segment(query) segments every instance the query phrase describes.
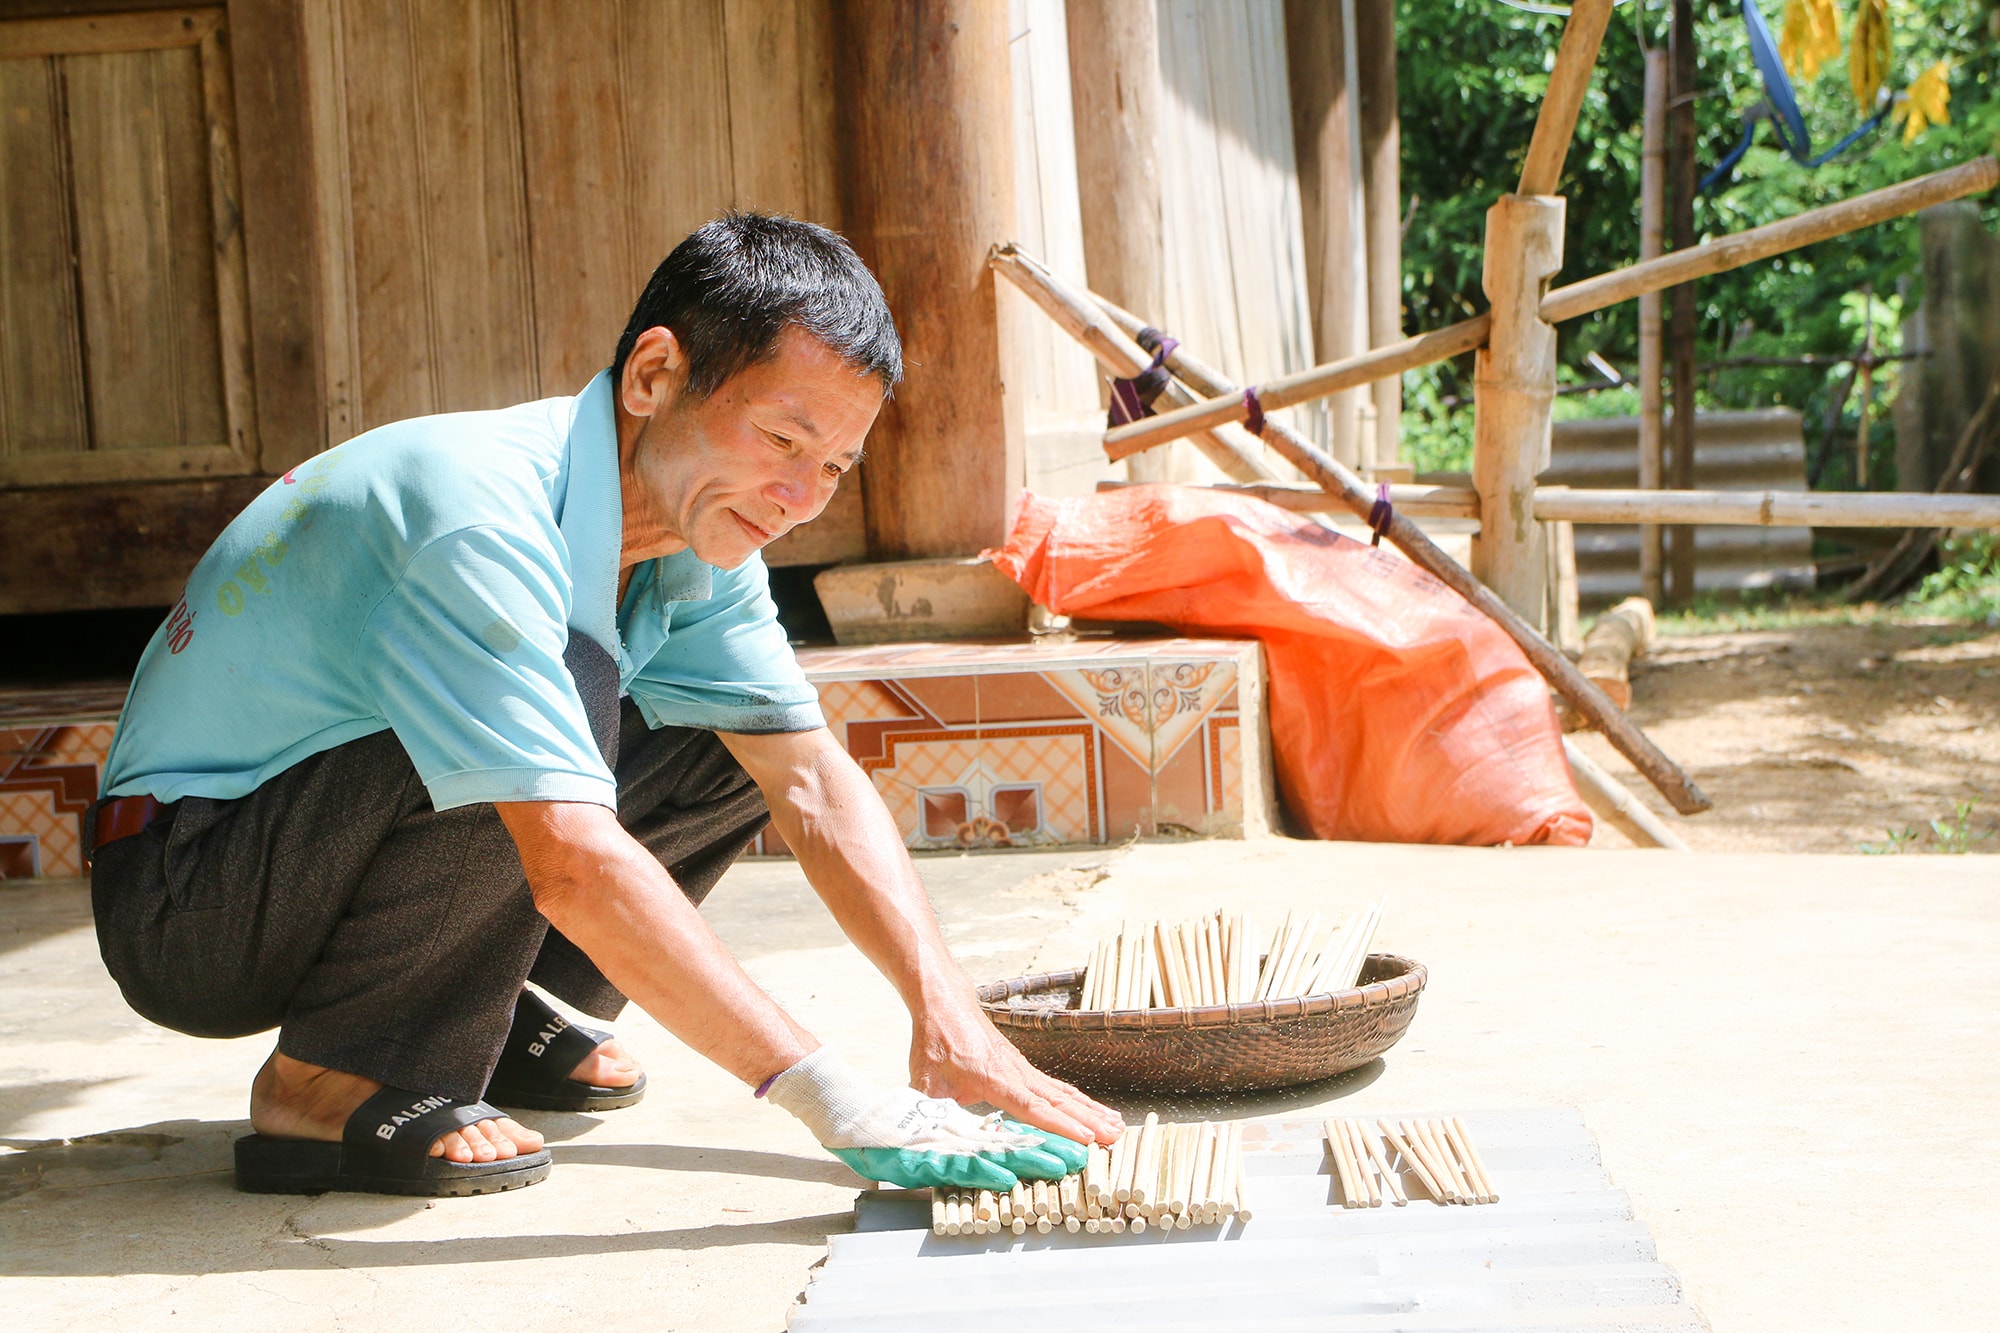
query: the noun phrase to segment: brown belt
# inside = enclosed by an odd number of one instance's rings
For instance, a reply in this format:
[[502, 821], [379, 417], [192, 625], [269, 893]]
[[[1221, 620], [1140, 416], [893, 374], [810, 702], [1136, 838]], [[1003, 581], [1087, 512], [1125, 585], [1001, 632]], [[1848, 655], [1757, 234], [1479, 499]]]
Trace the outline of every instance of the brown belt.
[[97, 805], [86, 849], [87, 858], [111, 842], [143, 832], [163, 807], [152, 795], [135, 795], [103, 801]]

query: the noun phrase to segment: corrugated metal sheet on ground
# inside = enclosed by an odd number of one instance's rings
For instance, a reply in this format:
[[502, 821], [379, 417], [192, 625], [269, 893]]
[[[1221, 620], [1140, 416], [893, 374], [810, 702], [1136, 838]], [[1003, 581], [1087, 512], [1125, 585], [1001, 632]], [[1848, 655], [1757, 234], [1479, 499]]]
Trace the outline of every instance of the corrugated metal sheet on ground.
[[[1790, 408], [1700, 414], [1696, 417], [1695, 489], [1729, 491], [1806, 491], [1805, 456], [1800, 415]], [[1811, 528], [1704, 526], [1696, 528], [1696, 587], [1703, 591], [1740, 591], [1748, 589], [1811, 590], [1815, 580]], [[1539, 477], [1540, 485], [1624, 489], [1637, 487], [1638, 419], [1626, 417], [1556, 422], [1552, 431], [1552, 463]], [[1637, 525], [1576, 525], [1579, 597], [1587, 605], [1607, 604], [1640, 592]]]
[[1341, 1207], [1319, 1120], [1254, 1121], [1246, 1128], [1245, 1165], [1253, 1216], [1249, 1224], [1119, 1236], [1074, 1234], [937, 1237], [929, 1231], [929, 1192], [865, 1192], [856, 1203], [856, 1232], [830, 1238], [828, 1259], [815, 1273], [789, 1324], [796, 1333], [1068, 1329], [1115, 1324], [1149, 1330], [1325, 1330], [1331, 1333], [1611, 1330], [1687, 1333], [1708, 1328], [1602, 1166], [1593, 1137], [1573, 1111], [1518, 1111], [1464, 1116], [1502, 1198], [1496, 1205], [1446, 1207], [1421, 1198], [1421, 1186], [1406, 1172], [1409, 1206], [1351, 1210]]

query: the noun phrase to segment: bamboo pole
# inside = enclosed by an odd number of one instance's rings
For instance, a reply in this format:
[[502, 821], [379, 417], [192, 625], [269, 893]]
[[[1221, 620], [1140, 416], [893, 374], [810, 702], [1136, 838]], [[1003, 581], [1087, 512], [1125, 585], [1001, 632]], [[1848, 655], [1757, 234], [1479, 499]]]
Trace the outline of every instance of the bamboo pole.
[[1749, 264], [1948, 201], [1989, 191], [2000, 183], [2000, 161], [1989, 155], [1746, 231], [1725, 236], [1550, 291], [1541, 304], [1542, 318], [1553, 325], [1627, 300]]
[[[1147, 368], [1153, 357], [1113, 324], [1089, 301], [1050, 270], [1011, 243], [995, 247], [989, 258], [990, 266], [1010, 280], [1066, 332], [1118, 376], [1132, 376]], [[1196, 447], [1230, 478], [1243, 482], [1273, 479], [1276, 474], [1257, 455], [1253, 437], [1226, 437], [1204, 427], [1186, 433]], [[1160, 401], [1177, 408], [1194, 404], [1194, 396], [1183, 386], [1169, 381]]]
[[1525, 196], [1556, 194], [1563, 165], [1613, 7], [1613, 0], [1575, 0], [1564, 29], [1534, 130], [1516, 194]]
[[[1711, 808], [1707, 797], [1564, 656], [1401, 514], [1390, 516], [1387, 539], [1422, 568], [1445, 583], [1503, 629], [1547, 680], [1661, 791], [1678, 812], [1687, 816]], [[1351, 511], [1365, 517], [1375, 503], [1375, 493], [1361, 479], [1279, 421], [1268, 425], [1266, 439], [1276, 451], [1329, 494], [1339, 496]], [[1179, 348], [1168, 361], [1174, 372], [1208, 393], [1226, 393], [1234, 390], [1225, 379]], [[1105, 314], [1121, 325], [1137, 317], [1106, 306]]]
[[[1664, 253], [1665, 157], [1667, 105], [1667, 52], [1654, 46], [1645, 55], [1639, 259], [1650, 260]], [[1663, 389], [1662, 296], [1657, 292], [1639, 297], [1639, 387], [1640, 393], [1638, 479], [1641, 490], [1659, 490], [1663, 481]], [[1663, 604], [1663, 542], [1659, 525], [1642, 525], [1640, 536], [1640, 576], [1643, 595], [1655, 605]]]
[[[2000, 162], [1985, 155], [1970, 162], [1787, 219], [1648, 260], [1551, 291], [1541, 302], [1541, 318], [1550, 325], [1706, 275], [1725, 271], [1950, 200], [1991, 190], [2000, 180]], [[1256, 385], [1257, 399], [1267, 413], [1462, 354], [1487, 342], [1491, 315], [1482, 314], [1438, 330]], [[1114, 460], [1173, 439], [1247, 420], [1250, 412], [1239, 387], [1194, 402], [1106, 433], [1105, 454]], [[1003, 266], [1001, 271], [1018, 282], [1020, 276]], [[996, 253], [996, 265], [1012, 248]]]
[[1676, 833], [1641, 803], [1619, 782], [1586, 754], [1570, 738], [1564, 737], [1564, 748], [1578, 793], [1596, 816], [1618, 828], [1638, 846], [1685, 852], [1689, 847]]
[[1877, 492], [1568, 490], [1557, 492], [1537, 491], [1532, 505], [1536, 519], [1614, 525], [1642, 521], [1749, 526], [1904, 527], [1917, 526], [2000, 529], [2000, 496]]
[[[1484, 313], [1446, 327], [1277, 379], [1255, 387], [1260, 403], [1266, 412], [1327, 396], [1469, 352], [1486, 343], [1491, 317]], [[1213, 396], [1107, 432], [1104, 443], [1106, 455], [1114, 461], [1195, 432], [1246, 421], [1250, 413], [1239, 388], [1223, 396]]]
[[[1696, 523], [1709, 526], [1946, 527], [1989, 529], [2000, 526], [2000, 496], [1951, 493], [1583, 489], [1539, 486], [1534, 492], [1533, 513], [1537, 521], [1600, 525], [1640, 523]], [[1478, 518], [1478, 495], [1471, 487], [1441, 486], [1393, 486], [1391, 498], [1399, 516]], [[1264, 500], [1296, 513], [1350, 512], [1348, 499], [1315, 486], [1270, 483], [1203, 487]], [[1099, 490], [1119, 489], [1135, 483], [1100, 481]]]

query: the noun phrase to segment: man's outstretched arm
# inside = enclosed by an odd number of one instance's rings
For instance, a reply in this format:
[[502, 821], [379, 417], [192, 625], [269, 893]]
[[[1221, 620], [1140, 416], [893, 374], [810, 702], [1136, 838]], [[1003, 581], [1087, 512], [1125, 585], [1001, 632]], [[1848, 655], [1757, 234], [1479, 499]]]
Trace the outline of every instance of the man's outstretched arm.
[[951, 955], [901, 835], [869, 779], [826, 729], [764, 735], [725, 734], [720, 737], [764, 792], [780, 831], [843, 931], [896, 987], [913, 1016], [912, 1085], [933, 1096], [969, 1103], [988, 1102], [1034, 1126], [1081, 1141], [1111, 1142], [1123, 1131], [1122, 1118], [1081, 1092], [1034, 1069], [978, 1008], [973, 985]]
[[613, 985], [701, 1054], [752, 1086], [798, 1063], [820, 1043], [786, 1014], [743, 970], [660, 863], [624, 830], [610, 809], [589, 803], [526, 802], [496, 804], [496, 810], [516, 843], [537, 909], [587, 955]]
[[799, 1118], [825, 1147], [866, 1177], [911, 1186], [942, 1185], [1006, 1190], [1020, 1179], [1053, 1179], [1082, 1166], [1083, 1149], [970, 1114], [954, 1101], [922, 1096], [908, 1088], [885, 1088], [858, 1077], [793, 1020], [747, 976], [658, 861], [626, 832], [609, 809], [586, 803], [512, 803], [495, 807], [517, 844], [538, 911], [591, 958], [608, 980], [698, 1052], [768, 1094], [773, 1102]]

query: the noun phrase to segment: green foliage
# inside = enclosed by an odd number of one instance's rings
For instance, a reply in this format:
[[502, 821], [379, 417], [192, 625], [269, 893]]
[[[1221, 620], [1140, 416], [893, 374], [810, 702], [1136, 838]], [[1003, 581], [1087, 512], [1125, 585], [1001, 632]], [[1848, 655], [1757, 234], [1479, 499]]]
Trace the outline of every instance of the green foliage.
[[[1492, 0], [1397, 0], [1403, 195], [1415, 203], [1404, 242], [1405, 327], [1413, 332], [1443, 326], [1485, 307], [1479, 281], [1485, 211], [1516, 182], [1560, 36], [1562, 18], [1527, 13]], [[1739, 231], [2000, 149], [2000, 9], [1994, 0], [1891, 0], [1895, 36], [1891, 86], [1900, 89], [1938, 59], [1951, 62], [1951, 125], [1931, 128], [1910, 145], [1890, 126], [1815, 171], [1799, 167], [1776, 148], [1766, 125], [1729, 186], [1695, 203], [1699, 238]], [[1879, 352], [1895, 352], [1900, 312], [1916, 303], [1917, 222], [1907, 217], [1704, 281], [1697, 285], [1698, 361], [1734, 356], [1847, 355], [1858, 346], [1871, 286]], [[1605, 40], [1560, 187], [1569, 202], [1564, 277], [1572, 279], [1629, 264], [1637, 255], [1643, 73], [1639, 28], [1649, 43], [1664, 43], [1668, 9], [1641, 1], [1620, 7]], [[1805, 412], [1809, 449], [1829, 451], [1821, 485], [1851, 487], [1860, 394], [1852, 394], [1828, 439], [1822, 425], [1830, 393], [1845, 370], [1743, 367], [1708, 372], [1697, 389], [1702, 406], [1728, 408], [1787, 405]], [[1708, 0], [1697, 5], [1699, 165], [1704, 172], [1732, 147], [1741, 131], [1741, 113], [1763, 96], [1737, 6]], [[1420, 466], [1469, 451], [1470, 357], [1406, 377], [1408, 443]], [[1590, 350], [1627, 369], [1636, 362], [1636, 304], [1629, 302], [1561, 327], [1561, 355], [1580, 383], [1598, 378], [1582, 364]], [[1796, 91], [1817, 148], [1825, 148], [1858, 123], [1843, 54]], [[1891, 485], [1892, 436], [1885, 419], [1896, 373], [1884, 367], [1872, 396], [1870, 485]], [[1767, 20], [1779, 25], [1779, 0], [1764, 0]], [[2000, 213], [1990, 196], [1980, 202], [1991, 226]], [[1841, 3], [1843, 31], [1852, 24], [1852, 4]]]
[[1939, 554], [1940, 568], [1928, 575], [1903, 605], [1913, 613], [1964, 621], [1979, 621], [2000, 626], [2000, 534], [1979, 531], [1950, 538], [1941, 543]]
[[[1971, 801], [1956, 802], [1951, 816], [1926, 820], [1932, 839], [1932, 850], [1942, 854], [1964, 855], [1971, 852], [1975, 843], [1993, 836], [1993, 830], [1972, 828], [1972, 819], [1977, 804]], [[1888, 841], [1878, 844], [1861, 843], [1858, 848], [1866, 855], [1903, 854], [1916, 848], [1922, 835], [1914, 826], [1884, 829]]]

